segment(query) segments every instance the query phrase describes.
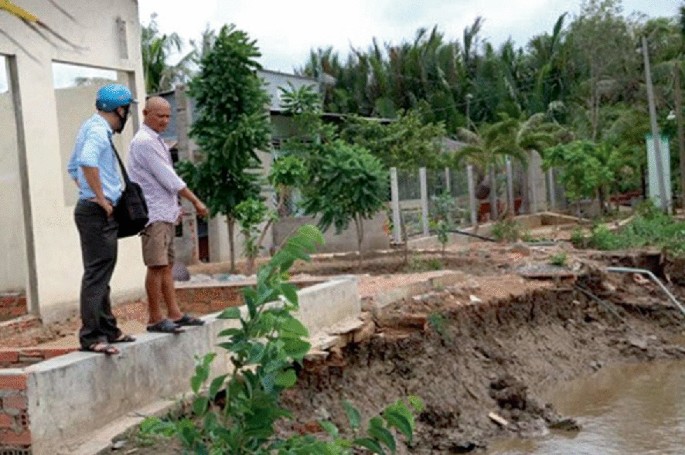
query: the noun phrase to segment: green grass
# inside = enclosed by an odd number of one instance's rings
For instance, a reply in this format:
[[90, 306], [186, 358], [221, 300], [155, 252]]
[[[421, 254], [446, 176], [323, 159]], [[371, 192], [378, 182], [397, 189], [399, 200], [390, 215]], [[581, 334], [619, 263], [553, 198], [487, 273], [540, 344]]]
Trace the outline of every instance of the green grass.
[[583, 247], [604, 250], [614, 250], [649, 247], [654, 247], [662, 249], [676, 256], [685, 256], [685, 222], [678, 220], [658, 210], [652, 205], [646, 205], [639, 208], [635, 217], [630, 223], [615, 231], [610, 230], [606, 225], [597, 225], [593, 227], [589, 235], [583, 235], [581, 231], [577, 230], [572, 233], [571, 240], [576, 247]]

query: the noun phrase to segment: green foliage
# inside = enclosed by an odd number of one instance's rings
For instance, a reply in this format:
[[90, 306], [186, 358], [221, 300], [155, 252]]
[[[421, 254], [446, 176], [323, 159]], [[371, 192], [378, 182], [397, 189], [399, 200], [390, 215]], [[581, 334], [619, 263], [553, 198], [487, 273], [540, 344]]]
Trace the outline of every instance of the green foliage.
[[341, 136], [346, 141], [366, 148], [388, 168], [393, 167], [400, 169], [415, 169], [419, 167], [424, 167], [435, 169], [445, 166], [445, 156], [442, 152], [442, 146], [441, 141], [446, 133], [443, 125], [425, 122], [417, 111], [408, 111], [389, 123], [382, 123], [376, 120], [353, 116], [349, 118], [342, 129]]
[[184, 42], [177, 33], [165, 34], [160, 34], [156, 19], [157, 15], [153, 13], [147, 26], [141, 26], [141, 53], [146, 93], [151, 94], [173, 89], [175, 84], [184, 82], [191, 76], [191, 64], [195, 56], [194, 52], [187, 53], [173, 65], [168, 64], [168, 60], [172, 53], [181, 51]]
[[249, 198], [243, 201], [236, 206], [236, 220], [239, 222], [241, 230], [245, 240], [245, 254], [251, 262], [258, 256], [261, 245], [259, 240], [260, 232], [259, 225], [266, 220], [268, 216], [275, 218], [276, 214], [270, 211], [262, 199]]
[[281, 94], [281, 107], [287, 112], [292, 115], [297, 115], [307, 113], [317, 114], [322, 112], [321, 101], [319, 95], [310, 85], [302, 86], [298, 88], [294, 87], [292, 83], [288, 81], [288, 88], [278, 87]]
[[452, 194], [445, 192], [438, 196], [434, 196], [432, 199], [434, 209], [432, 210], [433, 217], [430, 221], [431, 228], [436, 234], [442, 248], [442, 254], [444, 255], [445, 249], [449, 239], [449, 233], [454, 227], [454, 223], [452, 214], [456, 207], [456, 203], [455, 198], [450, 195]]
[[576, 141], [569, 144], [561, 145], [545, 150], [543, 160], [545, 168], [556, 167], [561, 169], [561, 176], [560, 180], [566, 192], [567, 197], [573, 201], [577, 201], [583, 198], [592, 198], [601, 186], [613, 179], [613, 174], [601, 154], [604, 149], [588, 141]]
[[579, 227], [574, 227], [571, 234], [570, 240], [574, 247], [579, 248], [585, 248], [587, 245], [586, 237], [583, 229]]
[[269, 100], [255, 71], [260, 68], [255, 59], [260, 55], [254, 41], [250, 40], [246, 34], [232, 26], [224, 26], [220, 31], [211, 49], [200, 62], [200, 73], [190, 82], [190, 93], [195, 100], [198, 114], [190, 133], [198, 143], [203, 159], [197, 164], [184, 162], [180, 169], [195, 183], [194, 187], [207, 202], [212, 213], [222, 214], [234, 219], [236, 206], [244, 200], [260, 194], [256, 174], [248, 171], [260, 167], [260, 162], [254, 150], [267, 150], [269, 145], [269, 125], [264, 106]]
[[513, 242], [517, 240], [521, 237], [521, 229], [519, 224], [515, 220], [507, 218], [499, 221], [494, 224], [492, 228], [491, 233], [492, 237], [497, 240], [503, 242]]
[[587, 238], [579, 231], [571, 237], [574, 245], [602, 250], [614, 250], [647, 247], [660, 248], [676, 256], [681, 256], [685, 254], [685, 222], [676, 219], [657, 209], [650, 201], [639, 206], [634, 219], [620, 229], [612, 231], [604, 224], [594, 226]]
[[[328, 432], [330, 440], [326, 441], [309, 436], [297, 436], [281, 440], [275, 433], [275, 422], [292, 414], [279, 404], [280, 393], [294, 385], [297, 379], [294, 364], [301, 363], [310, 347], [307, 328], [292, 315], [298, 308], [297, 288], [287, 282], [288, 271], [296, 260], [309, 260], [309, 255], [323, 240], [321, 233], [315, 227], [306, 225], [300, 228], [258, 272], [256, 287], [244, 291], [245, 309], [229, 308], [220, 314], [219, 318], [236, 322], [218, 334], [223, 341], [217, 345], [229, 352], [233, 370], [230, 374], [210, 378], [211, 365], [217, 354], [211, 353], [197, 359], [195, 373], [190, 380], [193, 393], [192, 410], [194, 418], [186, 417], [176, 420], [164, 421], [158, 418], [148, 418], [141, 425], [141, 434], [175, 435], [187, 450], [202, 454], [338, 454], [352, 454], [355, 449], [365, 448], [374, 453], [396, 452], [395, 432], [401, 433], [410, 443], [415, 426], [413, 412], [420, 412], [424, 405], [417, 397], [409, 397], [408, 404], [400, 400], [386, 407], [380, 415], [370, 419], [365, 435], [360, 433], [361, 415], [350, 403], [344, 404], [354, 438], [345, 439], [331, 422], [321, 422], [321, 426]], [[225, 391], [225, 403], [223, 410], [212, 404], [221, 390]]]
[[562, 252], [552, 255], [549, 261], [550, 265], [561, 266], [566, 266], [568, 258], [566, 253]]
[[349, 226], [350, 221], [354, 221], [357, 233], [358, 249], [361, 257], [361, 246], [364, 234], [362, 220], [371, 218], [384, 207], [388, 197], [388, 175], [378, 159], [372, 156], [366, 149], [337, 140], [323, 146], [316, 163], [309, 168], [309, 181], [303, 191], [302, 207], [307, 214], [320, 214], [319, 228], [326, 231], [330, 226], [334, 226], [338, 234]]
[[436, 331], [441, 338], [445, 341], [450, 341], [451, 337], [447, 329], [447, 325], [445, 317], [441, 314], [436, 312], [432, 312], [428, 317], [428, 322], [431, 328]]
[[234, 26], [224, 26], [214, 40], [211, 48], [200, 61], [200, 73], [190, 82], [190, 93], [196, 103], [197, 115], [190, 132], [200, 148], [200, 158], [194, 162], [185, 161], [178, 164], [180, 174], [206, 203], [213, 214], [223, 214], [228, 218], [229, 240], [231, 247], [231, 262], [234, 267], [233, 226], [237, 215], [236, 208], [241, 202], [251, 198], [258, 199], [260, 190], [257, 170], [261, 165], [255, 150], [269, 150], [269, 121], [264, 107], [269, 100], [255, 71], [260, 67], [255, 59], [260, 56], [254, 41], [250, 40], [246, 33], [236, 30]]
[[411, 272], [413, 273], [431, 271], [442, 270], [444, 267], [443, 263], [440, 259], [436, 258], [423, 258], [414, 256], [410, 258], [406, 267], [407, 272]]

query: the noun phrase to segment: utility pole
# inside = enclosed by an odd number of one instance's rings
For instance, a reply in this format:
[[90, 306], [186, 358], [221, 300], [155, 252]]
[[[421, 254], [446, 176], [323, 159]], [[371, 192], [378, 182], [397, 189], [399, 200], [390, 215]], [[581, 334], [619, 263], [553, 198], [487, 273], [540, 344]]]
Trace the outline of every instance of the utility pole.
[[645, 71], [645, 79], [646, 83], [650, 118], [651, 130], [654, 147], [657, 175], [657, 179], [661, 209], [668, 212], [668, 200], [666, 196], [664, 177], [664, 165], [662, 161], [661, 149], [660, 145], [661, 139], [659, 133], [656, 116], [656, 112], [649, 57], [648, 53], [647, 40], [645, 36], [642, 37], [642, 50], [644, 59]]

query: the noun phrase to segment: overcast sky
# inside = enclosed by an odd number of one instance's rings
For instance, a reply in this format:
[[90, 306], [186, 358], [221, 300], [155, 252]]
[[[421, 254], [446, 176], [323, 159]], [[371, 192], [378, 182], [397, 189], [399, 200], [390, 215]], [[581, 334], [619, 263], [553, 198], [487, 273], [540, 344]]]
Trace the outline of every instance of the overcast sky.
[[[302, 66], [306, 62], [310, 49], [331, 46], [344, 57], [351, 46], [366, 50], [375, 36], [381, 44], [388, 42], [396, 44], [413, 39], [419, 27], [432, 28], [435, 24], [448, 40], [461, 39], [463, 30], [481, 15], [485, 20], [480, 36], [497, 45], [510, 37], [520, 46], [525, 45], [531, 36], [551, 31], [556, 19], [566, 11], [572, 16], [579, 12], [581, 0], [353, 0], [339, 1], [291, 0], [287, 1], [265, 0], [194, 0], [190, 2], [172, 2], [168, 0], [138, 0], [141, 22], [148, 25], [151, 13], [157, 13], [157, 24], [162, 33], [176, 32], [185, 39], [198, 39], [207, 25], [214, 29], [232, 23], [255, 39], [262, 53], [261, 64], [267, 69], [289, 72]], [[623, 0], [623, 13], [641, 12], [650, 17], [671, 17], [677, 14], [679, 0]]]

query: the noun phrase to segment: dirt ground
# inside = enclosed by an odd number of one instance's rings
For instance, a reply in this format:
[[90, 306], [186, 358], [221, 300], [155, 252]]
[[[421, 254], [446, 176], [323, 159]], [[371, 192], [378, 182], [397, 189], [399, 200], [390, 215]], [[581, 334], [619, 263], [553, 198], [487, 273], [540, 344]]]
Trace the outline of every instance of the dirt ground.
[[[376, 334], [366, 342], [348, 344], [336, 357], [323, 362], [308, 363], [300, 373], [297, 386], [282, 397], [284, 406], [294, 411], [295, 418], [278, 428], [282, 434], [319, 432], [317, 421], [329, 418], [341, 428], [346, 428], [342, 402], [347, 399], [367, 417], [377, 414], [385, 405], [409, 395], [418, 395], [427, 407], [418, 417], [416, 437], [411, 447], [401, 446], [399, 453], [431, 454], [479, 452], [494, 438], [515, 435], [532, 438], [556, 427], [564, 431], [580, 431], [573, 421], [562, 416], [540, 398], [545, 390], [559, 381], [571, 380], [615, 363], [685, 358], [682, 316], [658, 286], [639, 275], [606, 274], [605, 265], [651, 268], [682, 302], [685, 297], [679, 265], [665, 260], [656, 252], [604, 253], [574, 250], [567, 242], [539, 245], [519, 243], [503, 244], [476, 241], [450, 246], [444, 255], [437, 250], [382, 252], [366, 255], [362, 269], [357, 268], [355, 255], [320, 255], [310, 263], [296, 264], [293, 275], [322, 276], [353, 274], [359, 278], [359, 292], [365, 303], [400, 285], [425, 280], [442, 270], [456, 270], [466, 275], [463, 281], [423, 295], [408, 298], [373, 313]], [[2, 346], [24, 346], [73, 342], [79, 321], [75, 319], [0, 339]], [[141, 454], [182, 453], [175, 441], [144, 441], [134, 435], [127, 435], [123, 452]], [[114, 310], [121, 323], [143, 328], [145, 318], [144, 301], [117, 306]], [[226, 263], [191, 267], [191, 273], [226, 273]]]
[[[298, 267], [296, 273], [326, 275], [355, 273], [359, 277], [361, 298], [368, 300], [398, 286], [432, 276], [434, 268], [458, 270], [466, 274], [464, 282], [403, 300], [373, 313], [376, 333], [370, 340], [346, 346], [339, 355], [324, 362], [308, 362], [301, 372], [297, 386], [283, 395], [283, 405], [294, 412], [295, 418], [278, 428], [282, 434], [321, 432], [317, 420], [330, 419], [342, 429], [346, 428], [342, 401], [349, 400], [368, 418], [380, 412], [388, 403], [415, 394], [424, 400], [427, 408], [417, 417], [417, 431], [412, 446], [401, 445], [398, 453], [437, 454], [481, 452], [495, 438], [507, 436], [537, 437], [552, 429], [560, 431], [582, 431], [574, 421], [558, 414], [551, 405], [540, 399], [544, 391], [558, 382], [584, 376], [611, 364], [685, 358], [683, 342], [683, 317], [657, 285], [637, 275], [606, 274], [604, 266], [648, 267], [668, 283], [676, 267], [653, 252], [604, 253], [573, 250], [567, 243], [544, 246], [475, 242], [450, 248], [444, 257], [437, 251], [412, 252], [406, 262], [402, 252], [369, 255], [362, 270], [355, 269], [353, 256], [323, 256]], [[127, 435], [126, 447], [134, 446], [136, 454], [182, 453], [174, 440], [144, 441], [134, 435]], [[669, 288], [681, 302], [685, 295], [685, 289], [669, 283]]]

